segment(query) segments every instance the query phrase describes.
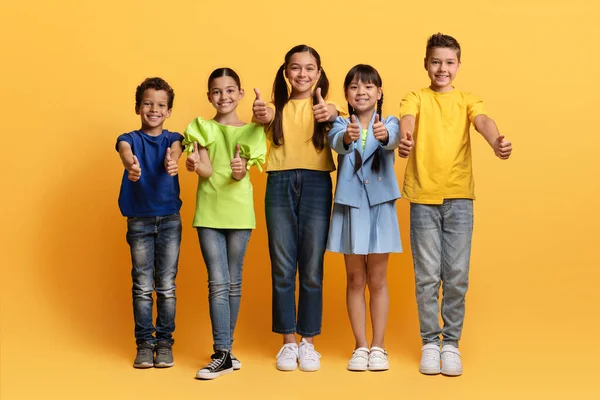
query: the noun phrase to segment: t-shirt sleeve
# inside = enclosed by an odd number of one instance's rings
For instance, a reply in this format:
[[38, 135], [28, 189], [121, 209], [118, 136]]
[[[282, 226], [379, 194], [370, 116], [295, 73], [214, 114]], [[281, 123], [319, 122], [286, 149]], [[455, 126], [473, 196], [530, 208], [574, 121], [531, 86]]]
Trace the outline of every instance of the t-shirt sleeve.
[[472, 94], [466, 94], [467, 107], [467, 111], [468, 117], [471, 123], [473, 123], [476, 116], [483, 114], [487, 114], [484, 103], [481, 99], [476, 96]]
[[214, 142], [214, 133], [210, 129], [205, 120], [204, 121], [200, 116], [190, 123], [184, 132], [184, 138], [182, 143], [185, 147], [184, 151], [188, 153], [193, 153], [193, 143], [196, 142], [202, 147], [206, 147]]
[[119, 142], [124, 141], [128, 143], [132, 148], [133, 150], [133, 140], [130, 135], [131, 134], [122, 134], [118, 136], [115, 146], [115, 149], [118, 153], [118, 146]]
[[417, 118], [420, 105], [420, 98], [416, 92], [411, 92], [405, 96], [401, 102], [400, 107], [400, 118], [406, 115], [413, 115]]
[[248, 160], [247, 163], [247, 169], [254, 165], [262, 172], [262, 168], [261, 164], [265, 164], [267, 150], [266, 141], [266, 137], [263, 125], [251, 123], [251, 128], [246, 131], [245, 134], [239, 137], [238, 142], [240, 146], [240, 156]]
[[183, 142], [184, 138], [180, 133], [176, 132], [171, 132], [171, 134], [169, 138], [169, 146], [170, 146], [174, 145], [172, 144], [178, 141]]

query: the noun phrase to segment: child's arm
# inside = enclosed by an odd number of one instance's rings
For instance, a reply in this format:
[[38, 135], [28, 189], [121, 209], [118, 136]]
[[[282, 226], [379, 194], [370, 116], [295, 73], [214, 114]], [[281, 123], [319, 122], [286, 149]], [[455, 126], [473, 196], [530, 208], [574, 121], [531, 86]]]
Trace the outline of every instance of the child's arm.
[[174, 176], [178, 174], [178, 161], [183, 151], [182, 146], [180, 141], [174, 141], [171, 146], [167, 148], [166, 154], [164, 162], [165, 168], [169, 175]]
[[212, 174], [212, 168], [208, 154], [205, 147], [199, 148], [198, 142], [194, 142], [193, 147], [193, 152], [188, 155], [186, 162], [186, 169], [191, 172], [196, 172], [200, 176], [204, 178], [209, 178]]
[[512, 150], [512, 145], [509, 141], [505, 140], [503, 135], [500, 135], [497, 127], [493, 119], [484, 114], [480, 114], [475, 117], [473, 122], [476, 130], [483, 136], [493, 149], [496, 156], [504, 160], [510, 157]]
[[335, 120], [327, 134], [327, 141], [330, 147], [339, 154], [348, 154], [353, 151], [352, 142], [360, 138], [360, 129], [356, 120], [356, 116], [352, 115], [349, 124], [343, 117], [339, 117]]
[[274, 112], [271, 108], [267, 107], [265, 102], [261, 98], [260, 91], [255, 87], [254, 90], [256, 97], [253, 104], [253, 120], [261, 124], [266, 125], [271, 123], [274, 117]]
[[313, 106], [314, 117], [317, 122], [333, 122], [337, 118], [339, 114], [334, 104], [327, 104], [321, 95], [321, 88], [317, 88], [315, 92], [317, 100], [317, 104]]
[[401, 138], [400, 143], [398, 149], [398, 155], [402, 158], [407, 158], [414, 145], [414, 141], [412, 137], [414, 132], [415, 122], [415, 116], [408, 114], [402, 117], [400, 121], [400, 132]]
[[247, 164], [248, 160], [240, 157], [240, 145], [236, 143], [236, 150], [234, 156], [231, 161], [230, 164], [232, 171], [232, 175], [233, 179], [238, 180], [238, 181], [242, 179], [246, 176], [247, 168]]
[[128, 179], [133, 182], [135, 182], [139, 180], [141, 176], [141, 170], [139, 162], [137, 158], [133, 153], [130, 144], [125, 141], [120, 141], [118, 144], [118, 151], [123, 165], [128, 172]]

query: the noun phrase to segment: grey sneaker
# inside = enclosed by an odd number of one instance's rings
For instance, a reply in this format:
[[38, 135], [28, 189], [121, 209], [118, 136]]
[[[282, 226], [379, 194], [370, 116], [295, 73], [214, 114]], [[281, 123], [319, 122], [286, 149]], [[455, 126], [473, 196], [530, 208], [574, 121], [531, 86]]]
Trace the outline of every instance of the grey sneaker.
[[137, 344], [137, 354], [133, 366], [140, 369], [149, 368], [153, 367], [154, 352], [153, 350], [154, 348], [153, 344], [147, 341], [144, 341]]
[[158, 368], [166, 368], [174, 366], [174, 361], [172, 351], [172, 346], [169, 340], [159, 340], [156, 345], [155, 348], [156, 353], [156, 357], [154, 361], [154, 366]]

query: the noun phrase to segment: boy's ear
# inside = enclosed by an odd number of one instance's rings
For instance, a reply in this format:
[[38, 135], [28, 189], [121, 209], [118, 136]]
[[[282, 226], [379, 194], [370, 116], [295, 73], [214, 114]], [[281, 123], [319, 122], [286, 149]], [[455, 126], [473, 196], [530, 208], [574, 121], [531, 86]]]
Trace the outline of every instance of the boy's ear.
[[169, 118], [171, 116], [172, 112], [172, 108], [170, 109], [168, 109], [167, 113], [166, 118]]
[[136, 115], [140, 115], [140, 108], [136, 105], [135, 107], [135, 111]]
[[207, 92], [206, 95], [207, 95], [207, 99], [210, 103], [211, 102], [210, 93], [211, 92]]
[[424, 67], [426, 71], [427, 69], [427, 57], [425, 57], [424, 60]]

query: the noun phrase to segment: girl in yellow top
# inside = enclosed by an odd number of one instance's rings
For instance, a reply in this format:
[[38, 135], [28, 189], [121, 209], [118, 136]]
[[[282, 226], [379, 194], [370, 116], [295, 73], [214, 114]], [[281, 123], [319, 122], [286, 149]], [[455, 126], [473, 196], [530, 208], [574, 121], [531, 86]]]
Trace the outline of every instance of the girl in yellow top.
[[198, 117], [192, 121], [184, 133], [184, 144], [189, 155], [186, 164], [188, 171], [194, 171], [199, 175], [195, 216], [193, 224], [197, 229], [202, 255], [208, 271], [210, 316], [212, 326], [214, 354], [210, 363], [196, 373], [196, 377], [202, 379], [213, 379], [241, 367], [241, 362], [231, 353], [234, 331], [241, 300], [242, 266], [247, 244], [255, 224], [252, 185], [247, 170], [253, 165], [259, 166], [265, 161], [266, 141], [263, 125], [241, 122], [236, 113], [237, 105], [244, 95], [238, 75], [229, 68], [219, 68], [210, 75], [208, 82], [208, 99], [216, 110], [216, 116], [209, 121]]
[[[314, 48], [304, 45], [298, 45], [289, 51], [278, 71], [273, 86], [273, 103], [266, 104], [256, 89], [256, 99], [253, 106], [254, 120], [267, 126], [267, 136], [271, 143], [267, 164], [268, 178], [265, 199], [265, 208], [272, 272], [273, 297], [272, 302], [273, 323], [272, 330], [283, 335], [283, 345], [278, 354], [276, 366], [280, 370], [295, 370], [299, 359], [300, 369], [306, 371], [317, 371], [320, 367], [320, 355], [314, 350], [313, 337], [320, 334], [322, 318], [322, 294], [323, 260], [327, 242], [332, 201], [332, 184], [330, 174], [335, 168], [326, 136], [330, 123], [339, 115], [335, 105], [324, 101], [330, 85], [321, 64], [321, 58]], [[296, 271], [298, 270], [300, 283], [298, 311], [296, 318], [295, 290]], [[295, 332], [303, 337], [299, 346], [296, 342]]]

